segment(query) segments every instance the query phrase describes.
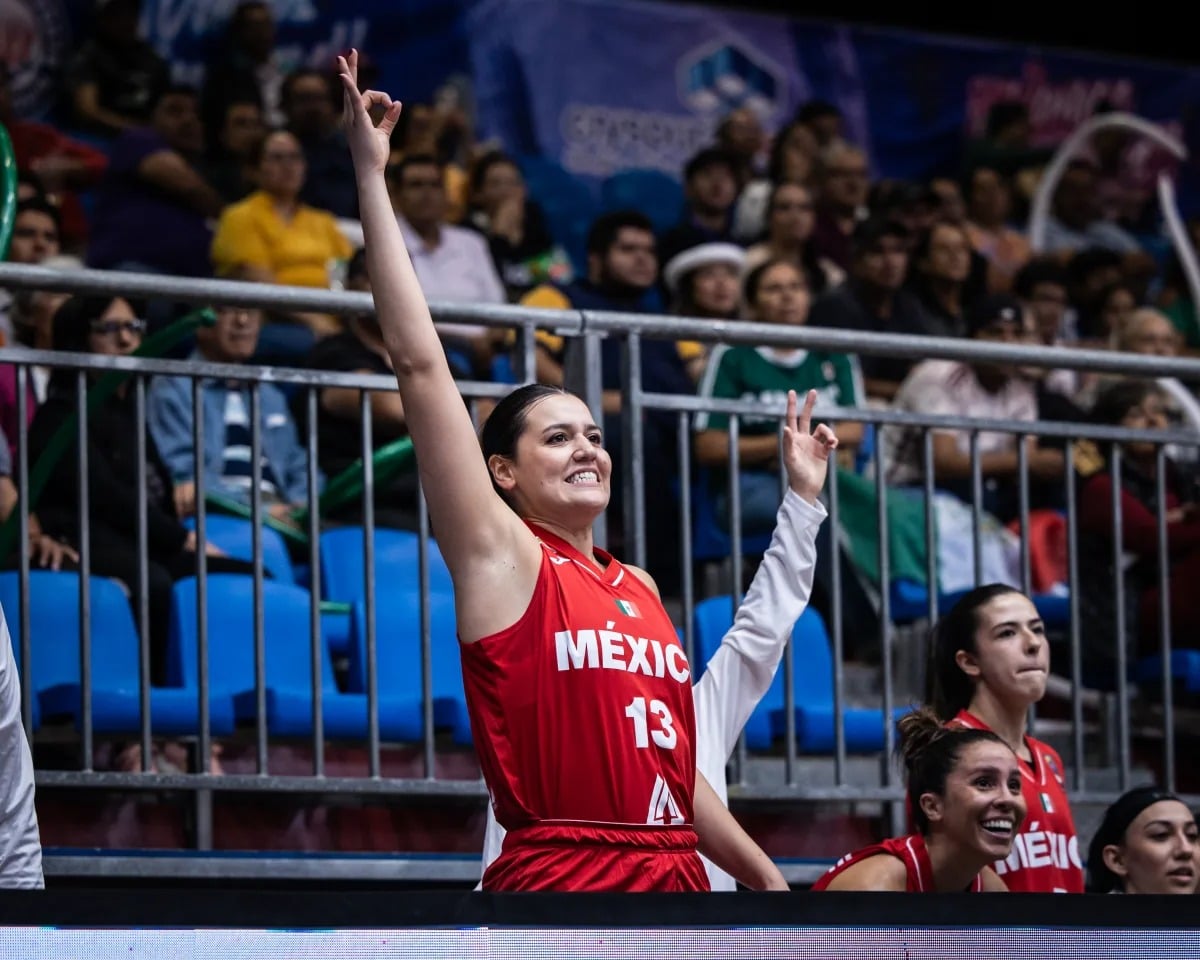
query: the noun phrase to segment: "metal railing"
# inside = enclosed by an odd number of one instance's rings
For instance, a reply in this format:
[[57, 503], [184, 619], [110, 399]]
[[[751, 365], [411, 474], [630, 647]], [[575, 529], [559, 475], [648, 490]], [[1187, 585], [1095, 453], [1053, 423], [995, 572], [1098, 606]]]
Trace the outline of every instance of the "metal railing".
[[[194, 414], [202, 409], [202, 380], [212, 378], [249, 384], [254, 475], [252, 485], [256, 770], [255, 774], [150, 773], [152, 727], [150, 713], [145, 470], [139, 468], [137, 534], [140, 549], [136, 617], [140, 638], [142, 773], [94, 770], [88, 575], [93, 564], [86, 517], [100, 506], [88, 501], [87, 483], [79, 483], [81, 718], [81, 770], [38, 770], [39, 786], [196, 792], [198, 849], [211, 845], [211, 825], [204, 811], [212, 791], [267, 791], [335, 795], [486, 796], [482, 781], [438, 779], [435, 768], [429, 599], [430, 532], [423, 504], [419, 512], [422, 690], [424, 698], [423, 777], [386, 778], [380, 767], [379, 696], [389, 681], [377, 673], [373, 508], [370, 469], [372, 415], [368, 392], [396, 390], [392, 377], [187, 361], [73, 354], [11, 348], [0, 350], [0, 361], [17, 365], [18, 420], [26, 422], [26, 388], [32, 365], [74, 370], [81, 472], [86, 474], [87, 424], [85, 391], [88, 373], [122, 371], [132, 378], [140, 466], [145, 465], [146, 383], [152, 375], [190, 378]], [[702, 411], [730, 415], [731, 585], [740, 584], [742, 573], [737, 443], [739, 418], [782, 415], [757, 403], [654, 393], [641, 382], [640, 353], [644, 338], [752, 344], [858, 354], [995, 362], [1200, 381], [1200, 360], [1139, 356], [1092, 350], [1042, 349], [965, 340], [585, 311], [434, 304], [434, 318], [518, 329], [518, 368], [533, 371], [535, 329], [548, 329], [572, 339], [571, 385], [596, 409], [600, 409], [600, 339], [623, 337], [622, 409], [626, 481], [625, 540], [630, 562], [646, 564], [642, 416], [650, 410], [675, 414], [678, 457], [685, 479], [691, 462], [691, 416]], [[308, 653], [312, 667], [312, 772], [309, 776], [273, 775], [269, 761], [270, 732], [266, 724], [260, 473], [262, 383], [302, 390], [309, 415], [307, 560], [311, 570]], [[326, 739], [322, 723], [320, 524], [316, 490], [318, 451], [315, 423], [319, 391], [332, 386], [362, 390], [358, 426], [366, 470], [363, 517], [368, 776], [328, 776], [324, 766]], [[1158, 552], [1163, 680], [1161, 726], [1165, 786], [1175, 784], [1174, 706], [1169, 615], [1169, 569], [1162, 466], [1164, 444], [1197, 445], [1195, 434], [1075, 424], [919, 416], [891, 410], [822, 408], [821, 418], [873, 424], [880, 438], [886, 425], [921, 429], [929, 583], [937, 583], [933, 497], [933, 431], [958, 430], [971, 434], [974, 552], [978, 568], [982, 517], [978, 434], [985, 431], [1068, 440], [1088, 438], [1102, 443], [1138, 439], [1159, 445]], [[368, 295], [240, 283], [94, 271], [63, 272], [0, 263], [0, 286], [278, 309], [364, 314], [374, 311]], [[786, 727], [783, 780], [776, 787], [734, 782], [731, 794], [746, 799], [825, 801], [884, 801], [897, 811], [903, 793], [890, 763], [884, 761], [877, 785], [851, 783], [842, 721], [846, 705], [843, 664], [845, 640], [835, 563], [832, 622], [835, 728], [832, 784], [804, 783], [799, 774], [791, 677], [797, 669], [789, 646], [784, 659]], [[1132, 725], [1123, 645], [1117, 651], [1118, 790], [1091, 788], [1086, 775], [1079, 557], [1072, 446], [1067, 442], [1064, 489], [1068, 512], [1072, 798], [1079, 803], [1105, 803], [1130, 784]], [[202, 456], [195, 457], [199, 716], [196, 757], [207, 758], [210, 745], [208, 627], [204, 597], [207, 534]], [[893, 667], [897, 631], [889, 610], [889, 537], [879, 536], [882, 739], [890, 753], [895, 733], [889, 718], [898, 700]], [[695, 599], [691, 552], [692, 506], [686, 478], [680, 489], [682, 616], [688, 653], [692, 654]], [[29, 624], [29, 557], [22, 549], [20, 563], [22, 607], [17, 633], [26, 692], [36, 645]], [[1029, 465], [1022, 451], [1018, 471], [1023, 582], [1029, 591]], [[508, 384], [460, 382], [461, 392], [471, 405], [507, 393]], [[29, 478], [29, 442], [23, 426], [16, 440], [17, 486], [24, 491]], [[886, 529], [889, 488], [876, 470], [877, 517], [880, 530]], [[831, 469], [826, 501], [836, 530], [841, 509], [836, 471]], [[1118, 494], [1114, 494], [1116, 595], [1120, 610], [1120, 515]], [[29, 504], [20, 503], [20, 544], [27, 542]], [[928, 590], [928, 620], [938, 617], [938, 590]], [[194, 445], [203, 450], [203, 417], [194, 415]], [[1122, 466], [1119, 451], [1109, 463], [1118, 493]], [[28, 730], [33, 718], [28, 694], [23, 712]], [[881, 464], [886, 453], [882, 438], [874, 455]]]

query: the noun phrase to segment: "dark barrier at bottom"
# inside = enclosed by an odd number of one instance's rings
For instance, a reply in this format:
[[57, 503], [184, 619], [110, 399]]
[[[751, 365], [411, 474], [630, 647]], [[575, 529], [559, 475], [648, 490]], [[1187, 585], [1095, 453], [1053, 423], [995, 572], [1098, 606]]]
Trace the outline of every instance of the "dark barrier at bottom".
[[221, 958], [298, 957], [455, 957], [741, 957], [1066, 958], [1104, 957], [1155, 958], [1200, 956], [1200, 915], [1190, 897], [839, 894], [605, 895], [504, 895], [378, 891], [294, 891], [260, 887], [223, 890], [58, 890], [0, 895], [0, 956], [109, 956]]

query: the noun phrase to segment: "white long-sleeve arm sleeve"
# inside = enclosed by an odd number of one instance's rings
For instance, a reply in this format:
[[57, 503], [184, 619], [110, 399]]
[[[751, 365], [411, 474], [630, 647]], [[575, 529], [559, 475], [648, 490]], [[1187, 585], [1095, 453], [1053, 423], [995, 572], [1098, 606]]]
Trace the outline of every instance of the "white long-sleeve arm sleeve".
[[827, 513], [821, 503], [810, 504], [789, 489], [780, 508], [772, 540], [730, 628], [694, 690], [697, 725], [698, 767], [725, 800], [724, 768], [745, 723], [772, 682], [795, 623], [807, 606], [812, 590], [816, 564], [816, 535]]

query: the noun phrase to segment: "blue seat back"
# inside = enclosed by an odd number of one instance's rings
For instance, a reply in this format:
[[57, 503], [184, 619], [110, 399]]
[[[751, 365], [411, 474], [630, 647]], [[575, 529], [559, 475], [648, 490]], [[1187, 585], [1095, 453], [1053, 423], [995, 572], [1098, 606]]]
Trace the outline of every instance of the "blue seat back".
[[[81, 684], [79, 595], [80, 574], [73, 572], [31, 571], [29, 583], [31, 654], [30, 672], [33, 695], [54, 687]], [[112, 579], [94, 576], [89, 578], [90, 596], [89, 612], [92, 680], [93, 688], [137, 691], [139, 683], [139, 637], [130, 605], [122, 588]], [[20, 612], [19, 574], [15, 572], [0, 573], [0, 599], [16, 643]]]
[[[804, 611], [792, 630], [793, 658], [793, 687], [797, 706], [822, 707], [831, 706], [833, 699], [833, 675], [831, 646], [824, 621], [818, 611], [809, 606]], [[733, 624], [734, 615], [728, 594], [702, 600], [695, 608], [695, 630], [696, 660], [703, 662], [692, 669], [697, 680], [720, 645], [723, 637]], [[770, 685], [753, 712], [745, 727], [748, 744], [761, 749], [770, 745], [771, 735], [770, 712], [782, 710], [785, 704], [784, 670], [782, 659]]]
[[[206, 539], [235, 559], [253, 561], [253, 526], [248, 519], [213, 513], [206, 513], [205, 520]], [[294, 573], [288, 551], [282, 535], [270, 527], [262, 525], [263, 566], [275, 580], [285, 583], [295, 583]], [[188, 517], [183, 524], [189, 530], [195, 529], [195, 517]]]
[[[354, 526], [328, 530], [320, 536], [320, 556], [323, 594], [326, 599], [351, 602], [364, 597], [364, 529]], [[416, 533], [376, 527], [374, 542], [374, 571], [377, 595], [395, 590], [416, 590], [418, 582], [419, 537]], [[429, 541], [429, 566], [431, 591], [444, 593], [453, 591], [449, 571], [434, 540]]]
[[[234, 695], [255, 689], [253, 578], [240, 574], [211, 574], [206, 578], [209, 685], [213, 695]], [[309, 634], [310, 592], [298, 586], [265, 580], [263, 586], [264, 647], [266, 663], [266, 687], [303, 694], [311, 691], [311, 658]], [[171, 683], [189, 686], [198, 684], [198, 637], [196, 577], [179, 580], [173, 589], [168, 652], [168, 675]], [[336, 692], [332, 663], [323, 637], [318, 645], [322, 664], [322, 690]]]
[[[419, 594], [415, 589], [397, 590], [380, 591], [376, 606], [376, 660], [380, 695], [411, 695], [419, 699], [421, 692], [421, 635]], [[433, 590], [430, 596], [431, 658], [431, 675], [434, 700], [446, 704], [457, 704], [466, 710], [453, 595]], [[355, 603], [354, 620], [349, 653], [349, 670], [351, 689], [365, 692], [367, 673], [366, 626], [365, 603]]]
[[607, 211], [634, 209], [640, 211], [650, 219], [657, 234], [661, 234], [678, 224], [684, 212], [684, 191], [677, 179], [661, 171], [652, 169], [632, 169], [616, 173], [606, 179], [601, 188], [601, 206]]

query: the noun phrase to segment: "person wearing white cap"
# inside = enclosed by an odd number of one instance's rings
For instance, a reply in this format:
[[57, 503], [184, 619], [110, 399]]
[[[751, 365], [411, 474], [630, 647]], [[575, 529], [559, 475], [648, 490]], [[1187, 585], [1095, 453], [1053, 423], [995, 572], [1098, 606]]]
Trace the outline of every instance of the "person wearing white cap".
[[[737, 319], [740, 299], [740, 279], [746, 257], [745, 251], [735, 244], [724, 242], [711, 242], [692, 247], [677, 254], [664, 266], [663, 279], [671, 298], [671, 313], [681, 316], [726, 320]], [[708, 346], [696, 341], [681, 341], [677, 344], [678, 352], [694, 382], [699, 381], [707, 364]]]

